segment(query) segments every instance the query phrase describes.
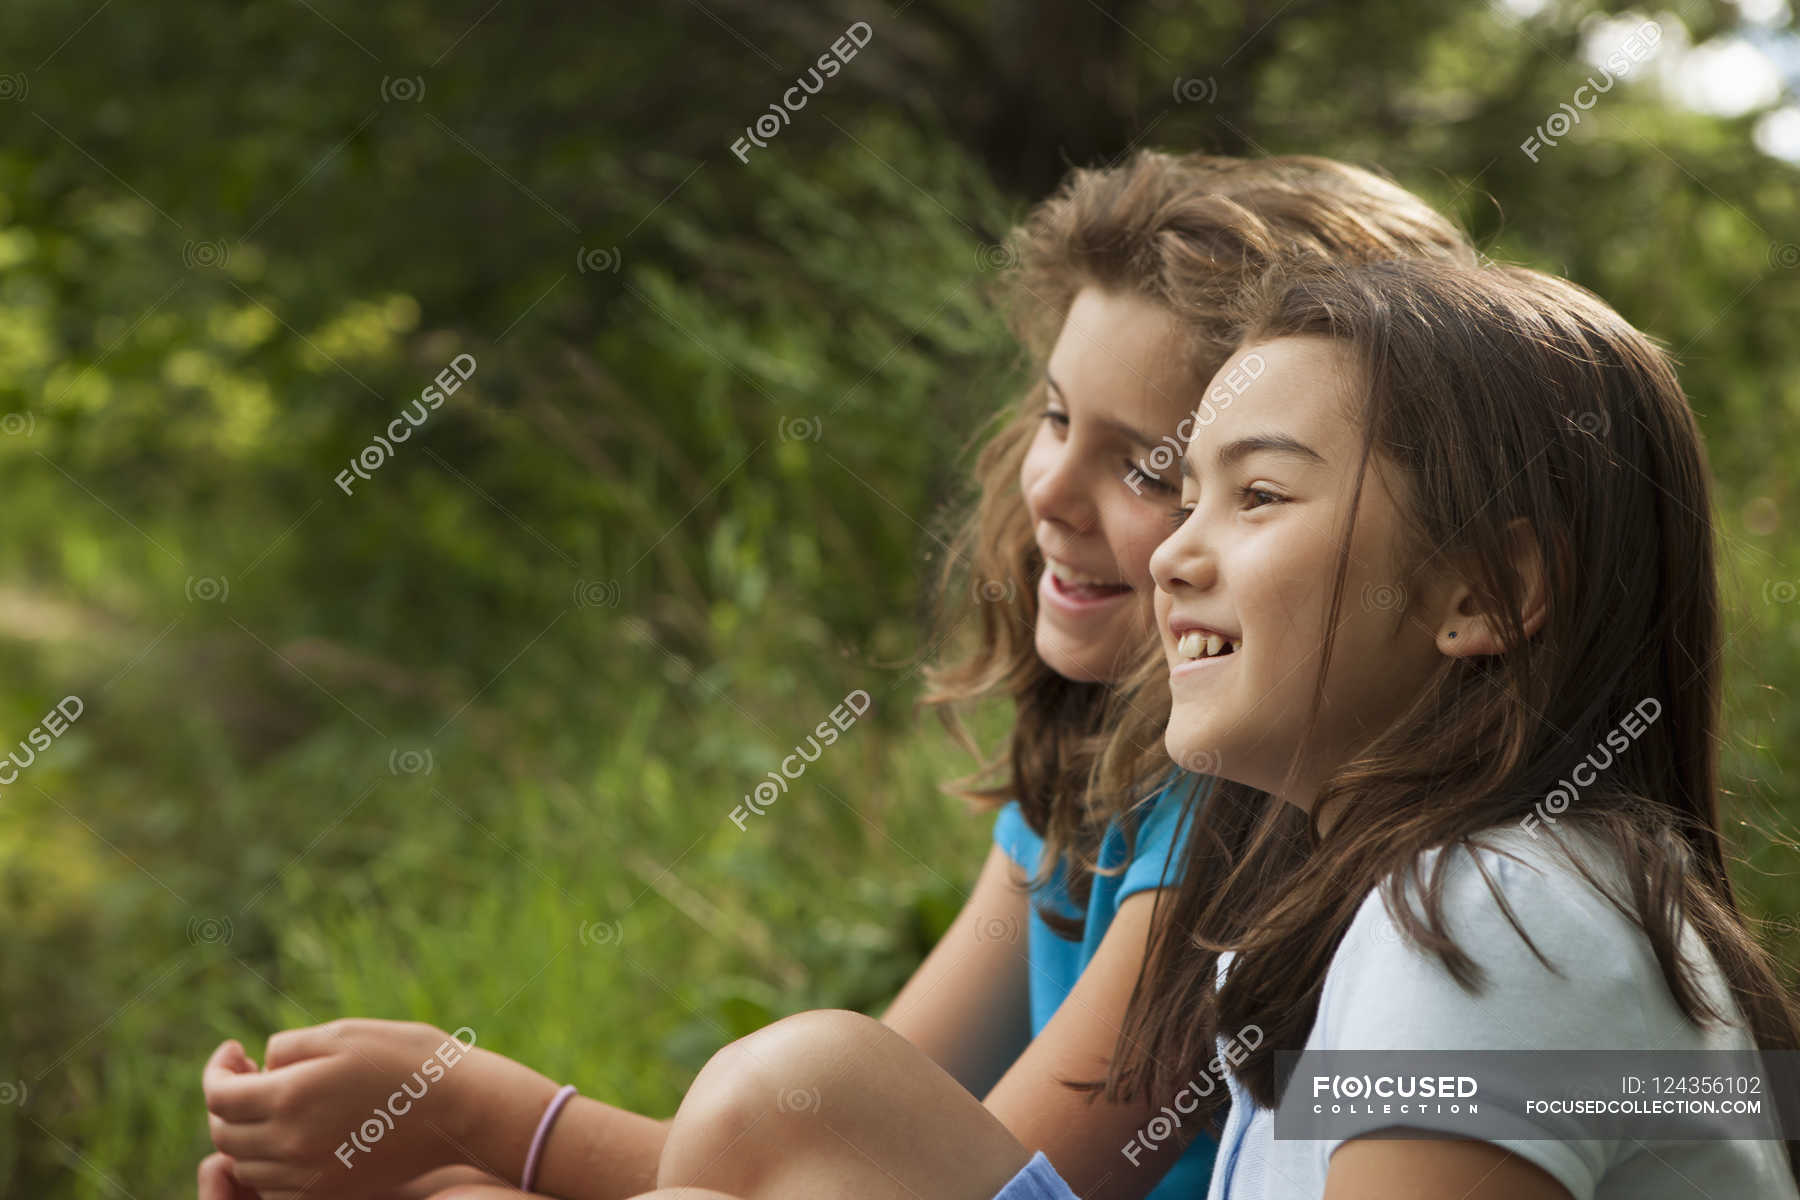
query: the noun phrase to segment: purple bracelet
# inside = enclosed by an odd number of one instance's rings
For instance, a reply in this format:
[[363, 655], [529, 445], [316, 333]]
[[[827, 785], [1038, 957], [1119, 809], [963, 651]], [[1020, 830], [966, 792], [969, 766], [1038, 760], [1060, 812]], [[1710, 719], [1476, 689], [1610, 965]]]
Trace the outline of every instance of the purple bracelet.
[[551, 1127], [563, 1106], [577, 1091], [576, 1085], [568, 1084], [560, 1088], [548, 1105], [540, 1121], [529, 1149], [521, 1180], [521, 1189], [526, 1192], [532, 1191], [541, 1155]]

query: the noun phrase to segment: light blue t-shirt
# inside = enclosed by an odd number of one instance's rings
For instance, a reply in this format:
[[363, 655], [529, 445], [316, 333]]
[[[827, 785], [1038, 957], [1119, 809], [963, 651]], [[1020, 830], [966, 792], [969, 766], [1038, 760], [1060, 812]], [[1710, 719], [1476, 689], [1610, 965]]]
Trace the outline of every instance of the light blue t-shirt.
[[[1081, 942], [1064, 939], [1047, 925], [1037, 911], [1041, 905], [1072, 917], [1080, 915], [1065, 891], [1065, 864], [1058, 862], [1052, 874], [1031, 894], [1028, 927], [1030, 1018], [1032, 1038], [1038, 1035], [1056, 1012], [1095, 953], [1124, 899], [1138, 892], [1179, 883], [1190, 819], [1182, 821], [1186, 783], [1165, 788], [1139, 808], [1132, 852], [1128, 856], [1124, 833], [1114, 821], [1104, 833], [1098, 860], [1106, 868], [1126, 866], [1118, 875], [1093, 875]], [[1150, 1194], [1147, 1200], [1201, 1200], [1206, 1195], [1217, 1146], [1217, 1140], [1201, 1131]], [[1028, 825], [1016, 800], [1001, 808], [995, 823], [994, 842], [1032, 878], [1042, 874], [1043, 841]], [[1211, 787], [1211, 780], [1200, 781], [1201, 799]], [[1130, 1169], [1129, 1161], [1121, 1157], [1121, 1168]]]
[[[1508, 827], [1484, 832], [1474, 850], [1458, 846], [1444, 876], [1443, 906], [1450, 933], [1487, 973], [1487, 986], [1474, 994], [1461, 988], [1437, 956], [1413, 944], [1388, 912], [1377, 888], [1366, 895], [1328, 967], [1316, 1018], [1304, 1050], [1628, 1050], [1648, 1054], [1658, 1051], [1749, 1050], [1755, 1046], [1715, 961], [1690, 921], [1683, 928], [1682, 955], [1697, 966], [1706, 994], [1734, 1023], [1702, 1030], [1688, 1023], [1669, 991], [1647, 937], [1556, 852], [1549, 838]], [[1707, 1196], [1794, 1200], [1797, 1194], [1781, 1141], [1605, 1140], [1582, 1136], [1592, 1117], [1541, 1117], [1532, 1137], [1492, 1140], [1550, 1174], [1577, 1200], [1681, 1200]], [[1276, 1139], [1272, 1110], [1259, 1107], [1228, 1070], [1232, 1104], [1210, 1200], [1316, 1200], [1324, 1195], [1331, 1153], [1345, 1140]], [[1565, 835], [1614, 895], [1629, 896], [1622, 867], [1603, 846], [1572, 831]], [[1355, 1122], [1366, 1133], [1399, 1124], [1455, 1134], [1458, 1116], [1416, 1115], [1403, 1120], [1373, 1115]], [[1521, 939], [1486, 885], [1493, 878], [1508, 909], [1560, 974], [1552, 974]], [[1512, 1080], [1483, 1080], [1483, 1093], [1504, 1095]], [[1222, 987], [1234, 955], [1228, 950], [1219, 957], [1217, 977]], [[1510, 1102], [1533, 1092], [1529, 1081], [1517, 1081], [1522, 1089]]]

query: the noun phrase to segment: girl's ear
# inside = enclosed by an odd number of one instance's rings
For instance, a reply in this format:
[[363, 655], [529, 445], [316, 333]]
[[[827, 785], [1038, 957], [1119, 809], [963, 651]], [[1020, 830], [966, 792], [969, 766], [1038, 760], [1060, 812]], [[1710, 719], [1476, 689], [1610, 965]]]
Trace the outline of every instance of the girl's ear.
[[[1463, 578], [1452, 579], [1446, 587], [1435, 641], [1440, 651], [1449, 657], [1470, 657], [1500, 654], [1504, 649], [1504, 628], [1496, 613]], [[1547, 619], [1547, 595], [1542, 557], [1528, 520], [1516, 517], [1507, 529], [1511, 547], [1510, 562], [1521, 589], [1521, 619], [1525, 637], [1534, 636]]]

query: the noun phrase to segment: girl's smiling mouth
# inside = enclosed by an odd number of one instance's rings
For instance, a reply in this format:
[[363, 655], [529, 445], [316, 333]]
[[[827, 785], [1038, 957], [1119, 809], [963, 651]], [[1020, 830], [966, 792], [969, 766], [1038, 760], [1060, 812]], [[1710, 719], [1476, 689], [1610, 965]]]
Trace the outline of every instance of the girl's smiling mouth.
[[1182, 618], [1170, 620], [1169, 627], [1173, 642], [1170, 672], [1172, 676], [1215, 665], [1235, 654], [1241, 648], [1241, 638]]
[[1045, 554], [1045, 568], [1040, 579], [1040, 593], [1049, 603], [1068, 611], [1086, 613], [1108, 605], [1122, 597], [1131, 595], [1135, 590], [1125, 583], [1109, 581], [1089, 574], [1062, 560]]

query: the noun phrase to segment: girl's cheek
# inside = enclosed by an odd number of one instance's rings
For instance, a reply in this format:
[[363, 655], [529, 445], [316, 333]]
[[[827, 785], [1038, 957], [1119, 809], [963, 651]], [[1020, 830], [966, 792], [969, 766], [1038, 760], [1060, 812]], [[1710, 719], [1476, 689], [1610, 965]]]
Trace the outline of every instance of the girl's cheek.
[[[1040, 422], [1040, 427], [1034, 436], [1020, 465], [1019, 474], [1019, 484], [1028, 508], [1032, 508], [1032, 498], [1034, 487], [1047, 472], [1054, 460], [1054, 449], [1046, 444], [1045, 422]], [[1033, 507], [1032, 514], [1035, 520], [1036, 513]]]
[[1130, 538], [1119, 557], [1122, 576], [1135, 588], [1146, 594], [1154, 593], [1155, 585], [1150, 566], [1152, 556], [1171, 529], [1165, 513], [1160, 509], [1147, 517], [1137, 515]]
[[1034, 448], [1021, 463], [1018, 480], [1020, 491], [1026, 507], [1035, 521], [1036, 513], [1032, 503], [1034, 484], [1041, 473], [1034, 462], [1036, 452]]

